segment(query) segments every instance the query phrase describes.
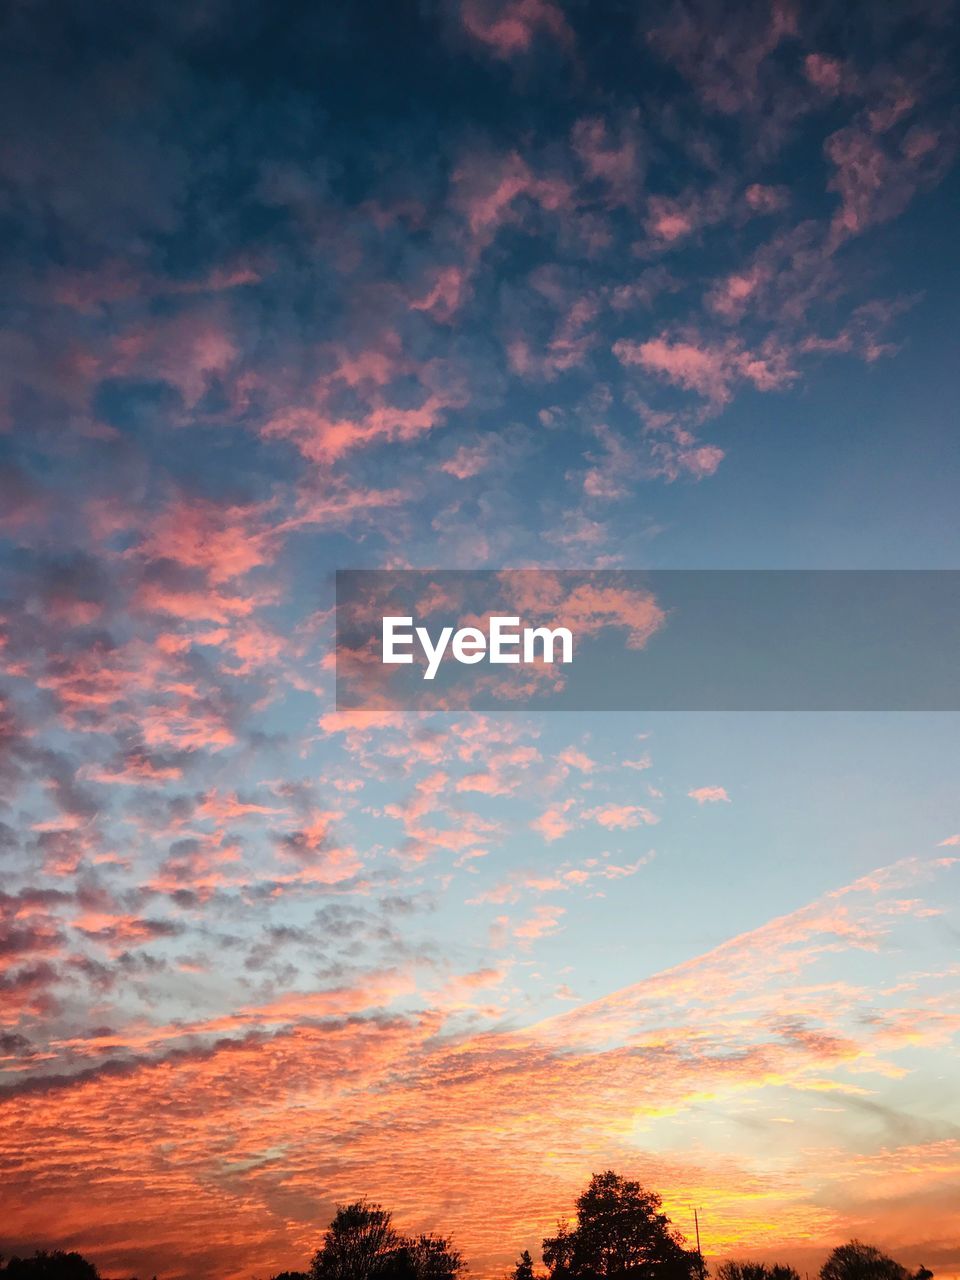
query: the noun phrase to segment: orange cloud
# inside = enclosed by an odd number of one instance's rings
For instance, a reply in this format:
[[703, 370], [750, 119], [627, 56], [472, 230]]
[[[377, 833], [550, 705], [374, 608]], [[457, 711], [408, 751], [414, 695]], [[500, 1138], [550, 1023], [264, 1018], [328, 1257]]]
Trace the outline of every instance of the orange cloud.
[[[476, 993], [505, 987], [504, 969], [487, 967], [451, 979], [433, 992], [430, 1012], [384, 1013], [415, 992], [409, 973], [383, 970], [329, 991], [291, 993], [217, 1017], [78, 1041], [106, 1055], [101, 1068], [8, 1091], [0, 1101], [0, 1158], [14, 1180], [6, 1219], [18, 1236], [81, 1248], [111, 1270], [246, 1276], [305, 1262], [335, 1201], [366, 1192], [392, 1205], [405, 1228], [451, 1230], [479, 1276], [499, 1275], [520, 1247], [536, 1245], [594, 1168], [613, 1163], [664, 1191], [668, 1212], [684, 1227], [690, 1201], [702, 1205], [709, 1255], [777, 1249], [812, 1266], [831, 1243], [865, 1227], [912, 1266], [922, 1261], [913, 1218], [890, 1210], [891, 1199], [936, 1204], [936, 1222], [925, 1240], [943, 1275], [955, 1270], [957, 1142], [951, 1137], [895, 1139], [871, 1153], [857, 1154], [856, 1136], [862, 1115], [897, 1116], [876, 1094], [886, 1078], [884, 1029], [863, 1016], [877, 1005], [878, 992], [813, 978], [824, 952], [862, 948], [883, 928], [889, 895], [931, 873], [929, 866], [905, 863], [854, 883], [683, 965], [524, 1029], [438, 1035], [449, 1014], [473, 1008]], [[556, 931], [562, 914], [548, 907], [514, 928], [524, 945]]]

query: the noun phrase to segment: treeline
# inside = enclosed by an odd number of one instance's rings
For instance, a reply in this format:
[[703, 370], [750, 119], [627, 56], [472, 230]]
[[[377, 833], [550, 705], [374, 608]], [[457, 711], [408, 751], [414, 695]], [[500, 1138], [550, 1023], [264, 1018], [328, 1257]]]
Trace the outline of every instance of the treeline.
[[[507, 1280], [707, 1280], [708, 1269], [698, 1249], [692, 1249], [663, 1212], [660, 1196], [610, 1170], [594, 1176], [576, 1203], [576, 1222], [558, 1221], [556, 1234], [543, 1239], [541, 1253], [544, 1270], [539, 1275], [530, 1252], [523, 1250]], [[447, 1237], [433, 1235], [404, 1236], [394, 1228], [391, 1213], [378, 1204], [360, 1201], [339, 1208], [307, 1270], [278, 1272], [270, 1280], [456, 1280], [467, 1265]], [[819, 1270], [819, 1280], [932, 1280], [933, 1273], [921, 1266], [912, 1271], [876, 1248], [855, 1240], [834, 1248]], [[0, 1260], [1, 1280], [101, 1280], [97, 1268], [80, 1254], [57, 1252]], [[794, 1267], [780, 1263], [729, 1260], [717, 1265], [713, 1280], [801, 1280]]]
[[[691, 1248], [663, 1212], [660, 1196], [610, 1170], [594, 1176], [576, 1203], [576, 1224], [558, 1223], [556, 1235], [542, 1240], [542, 1259], [548, 1280], [706, 1280], [709, 1271], [699, 1250]], [[921, 1266], [913, 1273], [875, 1247], [853, 1240], [834, 1249], [819, 1270], [819, 1280], [932, 1280], [932, 1272]], [[781, 1263], [728, 1260], [717, 1265], [714, 1280], [801, 1280], [795, 1268]], [[531, 1254], [525, 1250], [519, 1257], [511, 1280], [539, 1280]]]

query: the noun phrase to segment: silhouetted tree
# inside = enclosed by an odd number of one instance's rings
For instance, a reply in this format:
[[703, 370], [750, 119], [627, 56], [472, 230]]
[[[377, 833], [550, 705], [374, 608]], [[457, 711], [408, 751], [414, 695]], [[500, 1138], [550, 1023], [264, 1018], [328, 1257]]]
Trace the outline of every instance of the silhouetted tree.
[[77, 1252], [66, 1252], [58, 1250], [53, 1252], [37, 1251], [31, 1257], [23, 1258], [13, 1255], [2, 1269], [3, 1280], [101, 1280], [96, 1266]]
[[463, 1267], [462, 1255], [445, 1238], [424, 1235], [414, 1238], [404, 1238], [392, 1226], [392, 1215], [378, 1204], [360, 1201], [340, 1207], [325, 1236], [324, 1242], [313, 1258], [308, 1280], [454, 1280]]
[[551, 1277], [566, 1277], [570, 1272], [573, 1258], [574, 1244], [573, 1234], [567, 1221], [557, 1221], [557, 1234], [553, 1237], [545, 1238], [542, 1243], [542, 1257], [544, 1264], [548, 1267]]
[[577, 1200], [577, 1225], [558, 1224], [557, 1235], [543, 1240], [543, 1258], [553, 1280], [586, 1280], [630, 1276], [642, 1280], [690, 1280], [699, 1275], [700, 1259], [696, 1251], [686, 1249], [682, 1236], [672, 1228], [668, 1217], [662, 1213], [660, 1196], [611, 1171], [593, 1175], [588, 1187]]
[[728, 1261], [719, 1265], [716, 1271], [716, 1280], [800, 1280], [798, 1272], [792, 1267], [782, 1264], [774, 1264], [769, 1266], [765, 1263], [746, 1261], [742, 1262]]
[[316, 1253], [311, 1263], [310, 1274], [313, 1280], [363, 1280], [378, 1275], [400, 1245], [402, 1240], [392, 1226], [392, 1215], [380, 1205], [361, 1200], [345, 1206], [339, 1206], [333, 1221], [327, 1231], [322, 1246]]
[[298, 1271], [284, 1271], [273, 1276], [270, 1280], [310, 1280], [309, 1273]]
[[385, 1266], [382, 1276], [387, 1280], [454, 1280], [463, 1266], [462, 1256], [444, 1238], [427, 1235], [421, 1235], [415, 1239], [403, 1240]]
[[528, 1250], [523, 1250], [515, 1266], [513, 1274], [513, 1280], [534, 1280], [534, 1266], [532, 1257]]
[[[834, 1249], [820, 1269], [820, 1280], [911, 1280], [909, 1270], [877, 1248], [857, 1240], [853, 1240]], [[926, 1268], [921, 1267], [916, 1276], [927, 1275]]]

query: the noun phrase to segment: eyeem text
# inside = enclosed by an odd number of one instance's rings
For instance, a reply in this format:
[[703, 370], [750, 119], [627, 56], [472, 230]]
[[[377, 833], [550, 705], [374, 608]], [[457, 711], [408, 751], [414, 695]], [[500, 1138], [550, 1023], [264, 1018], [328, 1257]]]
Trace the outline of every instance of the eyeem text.
[[385, 616], [382, 620], [382, 663], [387, 664], [411, 664], [414, 660], [414, 645], [418, 643], [426, 659], [423, 680], [433, 680], [448, 648], [453, 659], [461, 664], [472, 665], [486, 660], [492, 664], [547, 663], [571, 663], [573, 659], [573, 636], [568, 628], [528, 627], [520, 628], [520, 617], [494, 616], [489, 618], [486, 632], [476, 627], [466, 626], [455, 630], [451, 625], [442, 627], [435, 641], [426, 627], [413, 627], [413, 617]]

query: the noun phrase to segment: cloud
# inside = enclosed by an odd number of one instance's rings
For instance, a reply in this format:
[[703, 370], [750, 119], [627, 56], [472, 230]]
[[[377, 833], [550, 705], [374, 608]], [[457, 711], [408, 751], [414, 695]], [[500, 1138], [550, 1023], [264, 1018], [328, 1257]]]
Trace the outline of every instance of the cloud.
[[411, 310], [427, 312], [440, 322], [448, 322], [453, 318], [464, 300], [467, 290], [467, 279], [465, 271], [459, 267], [451, 265], [440, 269], [431, 288], [422, 296], [410, 302]]
[[496, 447], [493, 441], [483, 440], [471, 445], [461, 445], [450, 457], [440, 464], [440, 470], [462, 481], [470, 479], [484, 472], [496, 461]]
[[730, 339], [718, 345], [662, 335], [639, 343], [624, 339], [618, 340], [613, 347], [614, 354], [627, 367], [639, 367], [681, 388], [692, 391], [719, 407], [729, 402], [737, 383], [746, 382], [761, 391], [783, 390], [799, 376], [790, 364], [788, 353], [768, 343], [762, 352], [745, 350], [737, 340]]
[[[444, 420], [447, 410], [465, 406], [464, 390], [441, 362], [430, 361], [418, 366], [403, 354], [397, 337], [392, 331], [375, 347], [353, 353], [342, 351], [335, 354], [336, 368], [316, 380], [310, 392], [310, 403], [280, 408], [260, 428], [264, 440], [285, 440], [295, 445], [306, 460], [322, 465], [339, 461], [353, 451], [381, 443], [409, 443], [434, 430]], [[411, 403], [399, 402], [389, 389], [412, 380], [419, 388]], [[352, 413], [337, 410], [340, 399], [351, 399], [359, 406]]]
[[[421, 1014], [385, 1013], [382, 1006], [407, 999], [409, 974], [375, 971], [327, 992], [289, 993], [214, 1018], [118, 1033], [103, 1028], [75, 1041], [74, 1051], [91, 1055], [79, 1076], [17, 1083], [1, 1100], [7, 1149], [30, 1193], [17, 1208], [18, 1231], [36, 1231], [56, 1202], [63, 1236], [116, 1269], [172, 1263], [171, 1223], [194, 1229], [176, 1231], [176, 1253], [201, 1274], [223, 1265], [293, 1265], [310, 1251], [319, 1195], [328, 1208], [342, 1193], [342, 1168], [395, 1210], [402, 1225], [432, 1227], [440, 1185], [449, 1187], [449, 1170], [436, 1164], [438, 1150], [455, 1162], [462, 1192], [442, 1223], [485, 1275], [507, 1264], [504, 1242], [544, 1233], [583, 1184], [583, 1169], [602, 1157], [627, 1170], [644, 1167], [676, 1221], [692, 1186], [709, 1203], [716, 1250], [735, 1251], [745, 1232], [763, 1248], [794, 1238], [821, 1252], [897, 1184], [948, 1201], [957, 1148], [954, 1138], [895, 1135], [878, 1153], [861, 1156], [844, 1141], [861, 1124], [854, 1104], [862, 1098], [897, 1122], [883, 1100], [883, 1024], [862, 1016], [878, 1004], [878, 993], [837, 978], [837, 962], [868, 944], [891, 896], [933, 873], [921, 863], [906, 863], [879, 871], [676, 967], [522, 1029], [438, 1036], [443, 1019], [506, 984], [504, 966], [485, 966], [430, 985], [436, 1007]], [[724, 1142], [699, 1145], [695, 1155], [665, 1138], [732, 1124], [747, 1113], [733, 1156]], [[547, 906], [511, 927], [524, 948], [555, 934], [567, 917]], [[919, 1054], [928, 1034], [927, 997], [911, 991]], [[110, 1156], [111, 1184], [86, 1176], [90, 1163]], [[838, 1108], [818, 1121], [810, 1100], [819, 1096]], [[174, 1158], [169, 1169], [155, 1163], [158, 1148]], [[150, 1197], [115, 1193], [149, 1184]], [[776, 1142], [777, 1170], [769, 1166], [769, 1142]], [[44, 1150], [43, 1168], [23, 1153]], [[328, 1159], [332, 1139], [340, 1152], [336, 1167]], [[422, 1147], [424, 1125], [433, 1135], [429, 1152]], [[384, 1140], [394, 1155], [387, 1166], [381, 1161]]]
[[591, 774], [597, 766], [595, 761], [583, 751], [571, 745], [563, 750], [557, 757], [561, 763], [584, 774]]
[[676, 65], [710, 107], [727, 115], [775, 108], [773, 99], [778, 82], [771, 56], [783, 42], [797, 34], [798, 15], [790, 4], [748, 4], [734, 17], [727, 15], [718, 23], [719, 10], [713, 4], [699, 3], [692, 7], [667, 6], [647, 36], [655, 50]]
[[[761, 392], [799, 393], [826, 356], [841, 358], [855, 399], [866, 364], [896, 354], [917, 292], [908, 246], [919, 223], [889, 224], [937, 185], [955, 154], [950, 32], [932, 8], [911, 13], [909, 38], [878, 9], [854, 13], [841, 51], [803, 6], [693, 1], [643, 16], [622, 5], [596, 39], [582, 7], [546, 0], [444, 0], [393, 26], [385, 78], [382, 28], [316, 5], [277, 23], [147, 4], [136, 40], [118, 39], [113, 16], [85, 5], [70, 40], [55, 20], [37, 37], [26, 10], [3, 28], [1, 94], [14, 128], [0, 153], [6, 244], [2, 283], [16, 324], [0, 333], [0, 859], [0, 1160], [6, 1172], [0, 1248], [81, 1247], [109, 1274], [267, 1275], [306, 1264], [337, 1201], [367, 1193], [393, 1206], [404, 1229], [452, 1231], [478, 1276], [498, 1276], [568, 1210], [591, 1168], [614, 1164], [662, 1189], [675, 1220], [704, 1203], [716, 1249], [759, 1253], [788, 1240], [814, 1273], [827, 1243], [875, 1224], [910, 1252], [917, 1232], [890, 1197], [936, 1206], [936, 1230], [912, 1260], [956, 1264], [955, 1132], [938, 1083], [956, 1026], [946, 857], [880, 871], [765, 922], [735, 877], [678, 931], [663, 908], [689, 871], [663, 810], [653, 871], [650, 829], [678, 779], [659, 750], [655, 793], [632, 736], [619, 752], [578, 721], [336, 707], [332, 566], [515, 565], [544, 571], [502, 577], [511, 612], [546, 612], [584, 636], [615, 628], [641, 649], [668, 621], [650, 593], [599, 586], [588, 570], [656, 561], [656, 541], [703, 533], [702, 491], [724, 462], [723, 510], [753, 511], [756, 431], [735, 428]], [[549, 566], [585, 564], [583, 587], [568, 595]], [[922, 225], [939, 226], [942, 194], [926, 205]], [[869, 272], [852, 242], [869, 233]]]
[[660, 821], [659, 817], [646, 807], [626, 804], [609, 803], [584, 811], [583, 818], [595, 821], [604, 828], [610, 830], [628, 830], [643, 825], [654, 825]]
[[276, 552], [276, 540], [272, 530], [264, 525], [265, 512], [262, 508], [221, 505], [208, 501], [180, 498], [172, 502], [153, 519], [149, 528], [144, 530], [136, 552], [147, 559], [172, 561], [186, 568], [202, 571], [212, 585], [219, 586], [272, 561]]
[[566, 913], [566, 909], [560, 906], [548, 905], [534, 907], [532, 915], [513, 928], [513, 936], [522, 942], [526, 944], [556, 933], [561, 927], [560, 921]]
[[528, 51], [538, 33], [544, 32], [562, 47], [572, 47], [573, 35], [561, 8], [549, 0], [461, 0], [461, 18], [465, 31], [499, 59], [510, 59]]
[[572, 146], [588, 180], [598, 183], [607, 192], [610, 203], [632, 205], [638, 200], [643, 172], [642, 141], [635, 116], [628, 116], [615, 125], [600, 116], [587, 116], [577, 121], [571, 132]]
[[710, 785], [691, 789], [687, 794], [701, 806], [707, 803], [729, 802], [730, 798], [725, 788], [717, 785]]
[[858, 234], [878, 223], [887, 221], [902, 212], [920, 187], [937, 182], [944, 171], [945, 153], [949, 146], [935, 128], [917, 127], [898, 137], [885, 137], [877, 128], [857, 123], [839, 130], [827, 139], [824, 150], [835, 170], [828, 186], [838, 194], [841, 203], [834, 219], [834, 231], [837, 238]]
[[546, 842], [551, 843], [561, 838], [573, 829], [573, 822], [566, 817], [573, 805], [573, 800], [567, 800], [551, 805], [529, 824], [531, 828], [539, 833]]

